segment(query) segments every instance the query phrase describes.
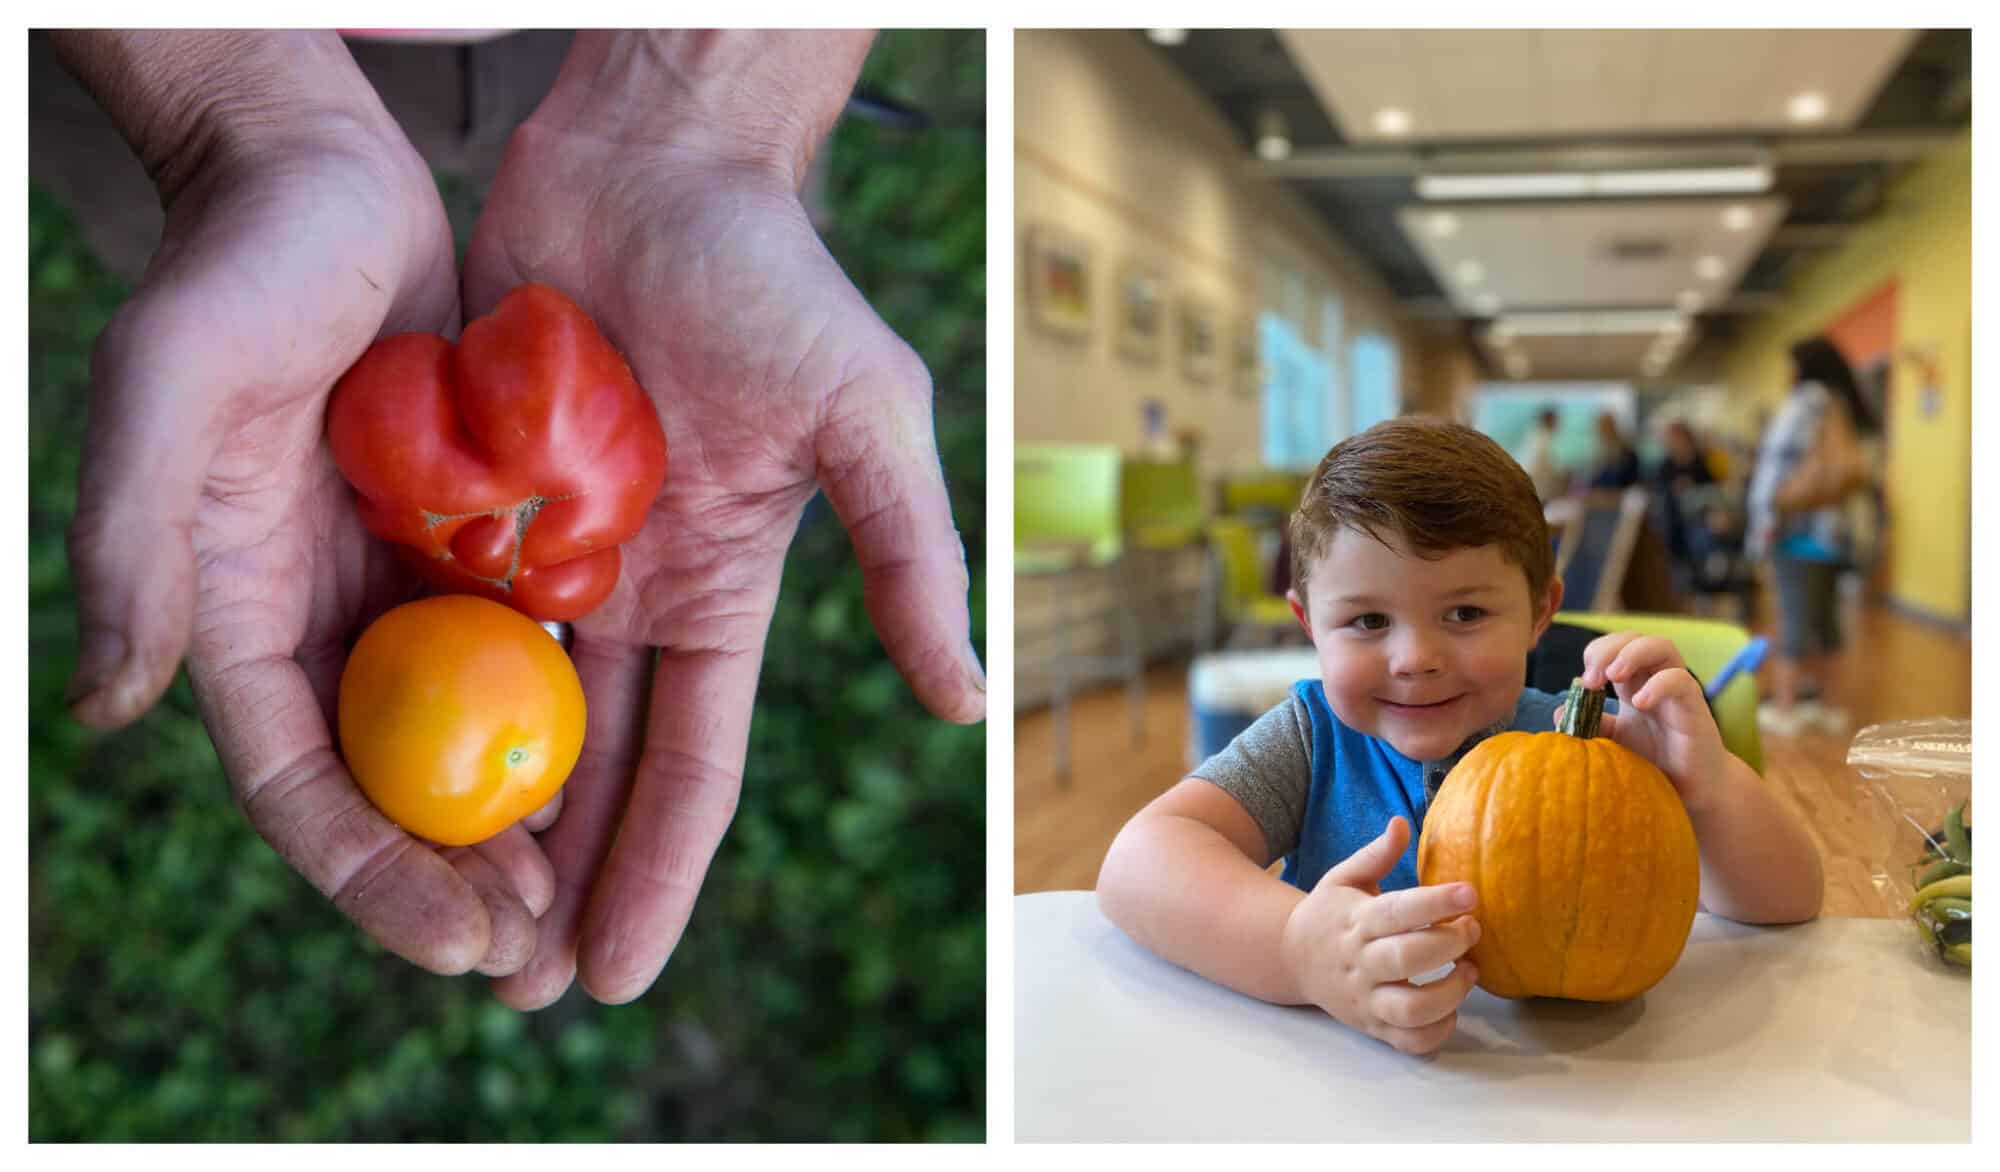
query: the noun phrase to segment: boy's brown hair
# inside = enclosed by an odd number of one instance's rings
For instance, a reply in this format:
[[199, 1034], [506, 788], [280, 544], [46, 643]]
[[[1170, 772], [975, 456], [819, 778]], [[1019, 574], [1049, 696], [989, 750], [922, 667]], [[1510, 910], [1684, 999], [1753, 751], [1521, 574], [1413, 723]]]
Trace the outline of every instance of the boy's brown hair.
[[1393, 534], [1419, 555], [1441, 557], [1456, 550], [1492, 545], [1526, 574], [1532, 605], [1539, 607], [1554, 570], [1550, 534], [1535, 487], [1527, 472], [1496, 442], [1475, 429], [1440, 418], [1410, 417], [1382, 422], [1333, 446], [1315, 470], [1291, 519], [1291, 583], [1302, 601], [1307, 597], [1309, 569], [1324, 555], [1337, 531], [1347, 528], [1384, 540]]

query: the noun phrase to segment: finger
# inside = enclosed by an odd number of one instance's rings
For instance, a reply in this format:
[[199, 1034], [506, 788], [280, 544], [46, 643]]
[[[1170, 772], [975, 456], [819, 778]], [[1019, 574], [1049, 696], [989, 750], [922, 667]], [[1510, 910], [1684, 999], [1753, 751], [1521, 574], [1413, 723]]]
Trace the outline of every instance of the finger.
[[1319, 885], [1333, 884], [1361, 888], [1372, 892], [1393, 869], [1408, 845], [1409, 827], [1407, 820], [1398, 815], [1390, 819], [1382, 834], [1326, 872]]
[[1428, 1055], [1441, 1048], [1455, 1030], [1458, 1016], [1455, 1010], [1443, 1018], [1430, 1024], [1415, 1028], [1406, 1028], [1383, 1023], [1376, 1028], [1375, 1036], [1403, 1053], [1415, 1056]]
[[478, 894], [487, 911], [489, 924], [489, 940], [486, 952], [474, 966], [477, 972], [490, 976], [499, 976], [518, 970], [532, 954], [536, 938], [535, 918], [514, 889], [510, 877], [495, 865], [491, 857], [475, 847], [444, 848], [439, 853]]
[[919, 357], [890, 334], [882, 347], [889, 356], [871, 376], [847, 384], [834, 403], [816, 438], [819, 483], [849, 532], [863, 575], [865, 604], [878, 637], [919, 700], [938, 717], [961, 723], [977, 722], [985, 715], [985, 676], [970, 640], [969, 579], [965, 550], [953, 521], [933, 428], [931, 381]]
[[1398, 981], [1377, 985], [1370, 994], [1370, 1011], [1383, 1023], [1405, 1029], [1418, 1029], [1438, 1023], [1456, 1013], [1477, 982], [1477, 967], [1468, 960], [1457, 964], [1446, 979], [1421, 987]]
[[1640, 685], [1653, 674], [1680, 665], [1678, 653], [1671, 641], [1657, 637], [1640, 637], [1625, 645], [1605, 670], [1607, 677], [1618, 684], [1628, 686]]
[[[253, 827], [287, 862], [384, 948], [430, 971], [449, 975], [470, 971], [486, 957], [491, 937], [491, 918], [481, 895], [451, 863], [394, 825], [369, 803], [333, 752], [328, 727], [301, 668], [286, 655], [268, 652], [217, 664], [198, 650], [190, 659], [190, 676], [201, 711], [238, 801]], [[215, 639], [226, 647], [233, 633], [218, 632]]]
[[1635, 632], [1626, 631], [1602, 635], [1590, 641], [1584, 649], [1582, 678], [1587, 688], [1603, 688], [1606, 681], [1605, 670], [1628, 643], [1640, 636]]
[[1700, 703], [1705, 708], [1700, 686], [1689, 671], [1679, 668], [1672, 668], [1652, 675], [1627, 703], [1638, 711], [1653, 712], [1676, 701]]
[[187, 301], [143, 292], [118, 312], [94, 348], [89, 418], [76, 512], [68, 532], [68, 550], [76, 585], [81, 653], [67, 696], [74, 716], [88, 725], [110, 728], [130, 723], [151, 707], [169, 685], [189, 644], [195, 596], [195, 565], [191, 538], [201, 485], [217, 442], [212, 410], [222, 375], [201, 320], [185, 311]]
[[594, 999], [613, 1004], [635, 999], [653, 983], [682, 936], [708, 867], [736, 809], [763, 644], [761, 628], [714, 648], [698, 650], [663, 649], [655, 672], [646, 735], [626, 811], [586, 909], [579, 939], [578, 974]]
[[1361, 927], [1370, 937], [1381, 938], [1420, 930], [1470, 911], [1476, 904], [1476, 890], [1469, 882], [1456, 882], [1416, 887], [1385, 893], [1370, 903], [1360, 916]]
[[523, 819], [520, 825], [533, 834], [539, 834], [549, 829], [560, 818], [563, 791], [559, 789], [545, 805]]
[[562, 814], [540, 839], [540, 846], [550, 862], [553, 887], [550, 903], [539, 917], [535, 954], [520, 971], [495, 982], [494, 991], [501, 1001], [520, 1010], [537, 1010], [558, 1000], [576, 978], [578, 932], [591, 888], [609, 849], [636, 768], [643, 739], [647, 689], [654, 655], [648, 647], [596, 639], [579, 632], [570, 651], [586, 696], [586, 734], [579, 760], [559, 794]]
[[1376, 983], [1403, 982], [1440, 969], [1463, 958], [1479, 940], [1481, 933], [1479, 922], [1470, 916], [1461, 917], [1430, 927], [1375, 938], [1364, 945], [1359, 960], [1362, 973]]
[[538, 919], [548, 911], [554, 898], [555, 882], [553, 867], [540, 844], [524, 824], [516, 824], [472, 847], [506, 880], [508, 889], [524, 907], [532, 919]]

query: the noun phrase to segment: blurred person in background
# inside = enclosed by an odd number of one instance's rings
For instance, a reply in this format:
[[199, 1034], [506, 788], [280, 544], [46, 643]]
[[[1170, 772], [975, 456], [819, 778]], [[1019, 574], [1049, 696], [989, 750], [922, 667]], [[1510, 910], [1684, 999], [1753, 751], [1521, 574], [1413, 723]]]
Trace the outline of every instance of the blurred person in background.
[[1867, 496], [1881, 426], [1843, 355], [1828, 338], [1814, 337], [1795, 344], [1791, 350], [1792, 390], [1763, 433], [1746, 503], [1749, 516], [1747, 547], [1752, 556], [1770, 559], [1778, 593], [1779, 642], [1772, 669], [1772, 695], [1758, 713], [1762, 727], [1780, 735], [1795, 735], [1809, 724], [1837, 733], [1847, 727], [1847, 714], [1832, 702], [1832, 658], [1843, 645], [1837, 606], [1840, 573], [1865, 559], [1873, 535], [1870, 518], [1852, 507]]
[[1555, 459], [1555, 448], [1559, 422], [1559, 414], [1553, 406], [1542, 408], [1531, 427], [1520, 457], [1520, 463], [1530, 476], [1539, 498], [1545, 503], [1562, 495], [1567, 483], [1567, 475]]
[[1706, 516], [1712, 493], [1702, 491], [1718, 484], [1708, 451], [1685, 420], [1676, 420], [1668, 425], [1664, 434], [1666, 450], [1651, 478], [1659, 495], [1667, 548], [1672, 561], [1677, 590], [1685, 591], [1696, 575], [1706, 551]]
[[1587, 483], [1590, 490], [1612, 490], [1630, 488], [1641, 482], [1641, 467], [1636, 449], [1625, 436], [1614, 413], [1606, 411], [1599, 414], [1597, 421], [1598, 444], [1597, 463]]

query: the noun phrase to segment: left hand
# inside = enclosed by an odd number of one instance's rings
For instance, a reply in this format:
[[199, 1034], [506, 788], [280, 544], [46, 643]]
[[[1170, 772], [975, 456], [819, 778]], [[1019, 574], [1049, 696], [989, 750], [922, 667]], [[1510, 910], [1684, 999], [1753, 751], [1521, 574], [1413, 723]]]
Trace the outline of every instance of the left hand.
[[[968, 723], [984, 717], [985, 681], [969, 640], [968, 571], [953, 522], [933, 430], [930, 378], [917, 354], [878, 317], [822, 245], [797, 194], [805, 160], [843, 101], [866, 48], [812, 34], [583, 34], [548, 101], [513, 138], [466, 255], [463, 290], [468, 318], [480, 315], [521, 282], [546, 281], [576, 300], [624, 355], [658, 411], [668, 439], [667, 482], [638, 536], [626, 543], [622, 578], [602, 607], [574, 624], [574, 652], [590, 710], [583, 756], [565, 788], [560, 813], [541, 839], [558, 876], [529, 967], [497, 984], [501, 999], [523, 1010], [552, 1003], [576, 977], [598, 1001], [627, 1002], [650, 987], [683, 933], [707, 868], [736, 808], [760, 666], [788, 544], [815, 489], [823, 490], [852, 536], [872, 623], [918, 698], [941, 718]], [[787, 87], [823, 86], [850, 65], [844, 79], [826, 89], [832, 112], [800, 133], [779, 126], [800, 103]], [[724, 108], [706, 133], [661, 122], [756, 97], [752, 112]], [[789, 145], [766, 158], [743, 154], [767, 134]], [[648, 36], [638, 64], [620, 64]]]
[[1710, 790], [1724, 778], [1729, 755], [1700, 686], [1669, 639], [1621, 631], [1599, 637], [1585, 647], [1583, 679], [1586, 687], [1600, 688], [1610, 684], [1621, 705], [1619, 713], [1604, 713], [1600, 733], [1649, 760], [1667, 775], [1692, 813], [1705, 806]]

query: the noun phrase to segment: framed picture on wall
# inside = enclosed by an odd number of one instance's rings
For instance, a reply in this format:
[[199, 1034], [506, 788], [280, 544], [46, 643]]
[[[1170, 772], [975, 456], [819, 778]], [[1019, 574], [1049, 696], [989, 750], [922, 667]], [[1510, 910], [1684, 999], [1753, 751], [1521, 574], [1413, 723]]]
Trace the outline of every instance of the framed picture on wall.
[[1026, 234], [1025, 281], [1031, 318], [1039, 327], [1059, 335], [1080, 339], [1089, 337], [1092, 323], [1090, 247], [1080, 236], [1053, 225], [1042, 224], [1031, 227]]
[[1199, 385], [1206, 385], [1214, 381], [1220, 369], [1222, 345], [1218, 312], [1212, 304], [1195, 296], [1181, 300], [1179, 334], [1182, 372], [1189, 381]]
[[1128, 260], [1120, 267], [1116, 295], [1117, 344], [1120, 353], [1132, 362], [1148, 365], [1158, 363], [1163, 349], [1166, 320], [1166, 288], [1164, 276], [1158, 269], [1137, 260]]
[[1230, 389], [1238, 398], [1255, 399], [1261, 390], [1262, 372], [1254, 315], [1238, 317], [1234, 324], [1231, 336], [1231, 372]]

